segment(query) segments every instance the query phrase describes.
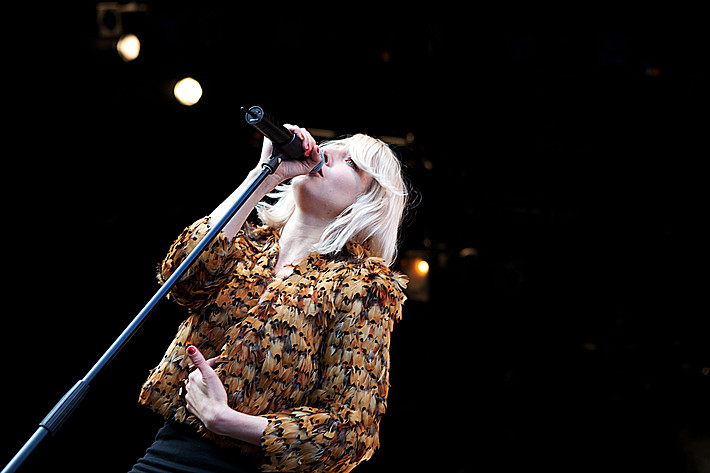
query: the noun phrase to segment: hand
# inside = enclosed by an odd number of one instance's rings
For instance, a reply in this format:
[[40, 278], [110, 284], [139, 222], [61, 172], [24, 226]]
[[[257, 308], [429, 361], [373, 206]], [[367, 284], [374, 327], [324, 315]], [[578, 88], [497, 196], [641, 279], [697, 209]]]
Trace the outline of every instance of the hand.
[[188, 377], [188, 381], [184, 386], [187, 409], [201, 420], [207, 429], [218, 435], [229, 436], [256, 445], [260, 445], [263, 434], [268, 424], [268, 420], [264, 417], [248, 415], [229, 408], [227, 395], [223, 383], [214, 370], [218, 357], [206, 360], [196, 347], [190, 346], [186, 351], [196, 368]]
[[226, 412], [231, 410], [227, 402], [227, 395], [223, 383], [214, 370], [218, 357], [206, 360], [196, 347], [190, 346], [186, 351], [196, 369], [192, 371], [185, 386], [185, 399], [188, 410], [200, 419], [208, 430], [213, 430], [212, 426], [217, 425]]
[[[276, 180], [279, 183], [296, 176], [309, 173], [321, 160], [319, 149], [315, 140], [309, 132], [304, 128], [284, 123], [284, 127], [298, 136], [303, 141], [302, 149], [307, 159], [303, 160], [291, 160], [283, 161], [278, 167], [275, 173]], [[271, 141], [264, 137], [261, 155], [260, 164], [265, 162], [271, 155], [273, 151], [273, 145]]]

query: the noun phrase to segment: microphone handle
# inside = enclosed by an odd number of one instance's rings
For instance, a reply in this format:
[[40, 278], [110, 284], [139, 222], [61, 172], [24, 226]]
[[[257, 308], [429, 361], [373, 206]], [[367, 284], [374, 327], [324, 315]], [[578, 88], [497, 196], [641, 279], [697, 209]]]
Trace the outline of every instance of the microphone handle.
[[293, 133], [281, 125], [271, 116], [264, 111], [261, 107], [255, 106], [248, 109], [241, 107], [241, 110], [245, 112], [245, 119], [248, 124], [251, 125], [266, 137], [273, 142], [275, 148], [278, 148], [283, 155], [283, 159], [297, 160], [301, 160], [305, 159], [302, 149], [302, 141]]

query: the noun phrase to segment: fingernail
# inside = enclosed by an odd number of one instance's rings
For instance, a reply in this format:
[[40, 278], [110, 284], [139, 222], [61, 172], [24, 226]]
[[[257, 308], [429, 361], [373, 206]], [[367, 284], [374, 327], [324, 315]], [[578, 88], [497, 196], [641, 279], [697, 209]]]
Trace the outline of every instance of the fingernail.
[[197, 351], [196, 347], [192, 345], [188, 347], [187, 350], [188, 355], [194, 355]]

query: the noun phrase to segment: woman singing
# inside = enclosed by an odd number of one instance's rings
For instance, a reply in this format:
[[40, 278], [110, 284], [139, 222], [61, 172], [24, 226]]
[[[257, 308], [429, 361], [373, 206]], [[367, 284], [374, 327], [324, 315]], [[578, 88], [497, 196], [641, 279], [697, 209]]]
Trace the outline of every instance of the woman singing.
[[[406, 279], [388, 268], [393, 262], [407, 194], [398, 160], [385, 143], [362, 134], [318, 145], [305, 128], [286, 126], [302, 138], [305, 161], [285, 161], [262, 184], [171, 290], [170, 297], [187, 308], [188, 315], [158, 366], [152, 370], [140, 393], [140, 402], [165, 417], [166, 423], [131, 472], [229, 472], [278, 471], [343, 472], [370, 458], [379, 445], [378, 432], [388, 393], [390, 332], [401, 315]], [[159, 278], [163, 283], [259, 172], [258, 166], [235, 192], [209, 216], [189, 226], [173, 244], [160, 269]], [[255, 205], [262, 225], [254, 227], [245, 221]], [[260, 161], [266, 161], [272, 151], [271, 142], [265, 140]], [[273, 205], [259, 201], [275, 188]], [[321, 162], [321, 169], [309, 173]]]

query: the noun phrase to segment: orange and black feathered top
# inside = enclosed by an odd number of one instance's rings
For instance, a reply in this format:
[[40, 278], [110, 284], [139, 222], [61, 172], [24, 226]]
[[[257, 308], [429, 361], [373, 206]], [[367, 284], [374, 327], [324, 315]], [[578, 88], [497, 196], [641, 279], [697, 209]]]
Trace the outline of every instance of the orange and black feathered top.
[[[167, 418], [195, 425], [199, 432], [224, 446], [241, 444], [236, 440], [211, 434], [188, 410], [178, 394], [179, 382], [187, 377], [192, 368], [185, 348], [195, 344], [207, 358], [219, 356], [218, 374], [224, 382], [230, 407], [241, 412], [265, 417], [269, 422], [261, 440], [261, 449], [252, 446], [254, 453], [263, 455], [263, 471], [346, 472], [370, 457], [379, 444], [378, 434], [380, 418], [385, 411], [389, 384], [389, 347], [394, 321], [400, 319], [406, 279], [388, 268], [380, 258], [370, 256], [365, 246], [351, 242], [340, 255], [312, 254], [295, 265], [291, 274], [281, 280], [271, 275], [279, 253], [279, 234], [272, 228], [247, 226], [231, 241], [221, 234], [211, 243], [172, 289], [169, 296], [188, 309], [190, 315], [182, 324], [159, 365], [153, 369], [140, 394], [140, 402]], [[207, 217], [188, 227], [173, 244], [159, 271], [159, 281], [164, 282], [210, 228]]]

